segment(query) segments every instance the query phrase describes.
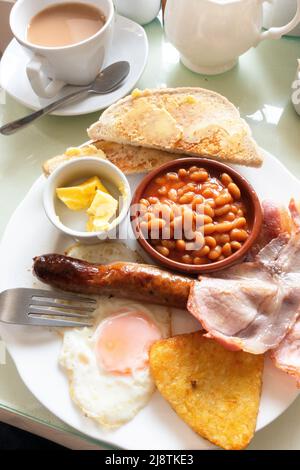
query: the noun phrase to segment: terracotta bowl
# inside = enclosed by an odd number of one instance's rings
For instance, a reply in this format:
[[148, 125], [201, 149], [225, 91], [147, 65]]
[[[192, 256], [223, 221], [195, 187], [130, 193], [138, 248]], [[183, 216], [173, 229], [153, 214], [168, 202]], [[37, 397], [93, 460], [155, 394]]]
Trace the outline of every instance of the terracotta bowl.
[[[196, 274], [212, 272], [224, 269], [242, 260], [250, 249], [254, 244], [261, 231], [263, 219], [261, 204], [255, 191], [248, 181], [239, 173], [227, 165], [210, 159], [196, 157], [198, 158], [184, 158], [168, 162], [146, 175], [137, 188], [132, 199], [131, 206], [138, 204], [141, 198], [143, 198], [146, 189], [151, 182], [163, 173], [168, 172], [176, 171], [181, 168], [188, 168], [194, 165], [204, 168], [208, 171], [211, 176], [219, 177], [223, 173], [228, 173], [241, 190], [241, 198], [248, 208], [247, 217], [248, 227], [250, 231], [250, 235], [240, 249], [224, 260], [218, 261], [205, 265], [197, 265], [181, 263], [170, 259], [157, 252], [145, 238], [141, 230], [139, 231], [137, 239], [140, 245], [155, 262], [169, 269], [190, 274]], [[134, 213], [131, 217], [132, 224], [134, 227]]]

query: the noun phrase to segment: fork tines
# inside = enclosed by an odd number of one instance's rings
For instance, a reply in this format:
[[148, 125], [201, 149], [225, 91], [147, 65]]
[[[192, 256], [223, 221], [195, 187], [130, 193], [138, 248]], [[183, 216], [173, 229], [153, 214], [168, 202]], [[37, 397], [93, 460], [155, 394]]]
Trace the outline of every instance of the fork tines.
[[71, 318], [83, 320], [90, 320], [93, 318], [92, 314], [95, 310], [98, 302], [94, 299], [85, 297], [69, 293], [64, 293], [57, 291], [50, 291], [38, 290], [34, 290], [29, 303], [28, 312], [28, 316], [36, 321], [38, 318], [47, 320], [50, 322], [61, 323], [61, 326], [91, 326], [90, 322], [77, 321], [77, 322], [64, 321], [63, 318]]

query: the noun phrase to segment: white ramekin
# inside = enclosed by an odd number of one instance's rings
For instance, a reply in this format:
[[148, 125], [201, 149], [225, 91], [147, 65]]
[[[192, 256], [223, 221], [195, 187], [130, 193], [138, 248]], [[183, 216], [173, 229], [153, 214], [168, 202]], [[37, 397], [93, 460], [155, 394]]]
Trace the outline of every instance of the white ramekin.
[[[116, 232], [116, 228], [120, 225], [127, 215], [130, 206], [131, 198], [131, 193], [129, 184], [127, 179], [120, 169], [107, 160], [91, 157], [80, 157], [80, 158], [72, 160], [57, 168], [46, 181], [43, 197], [44, 208], [47, 216], [54, 226], [63, 233], [82, 243], [92, 243], [109, 238]], [[87, 232], [74, 230], [61, 222], [56, 212], [55, 207], [57, 202], [56, 189], [62, 187], [69, 185], [76, 180], [83, 180], [97, 175], [101, 179], [108, 181], [120, 191], [122, 197], [119, 198], [119, 214], [112, 222], [107, 230], [99, 232]]]

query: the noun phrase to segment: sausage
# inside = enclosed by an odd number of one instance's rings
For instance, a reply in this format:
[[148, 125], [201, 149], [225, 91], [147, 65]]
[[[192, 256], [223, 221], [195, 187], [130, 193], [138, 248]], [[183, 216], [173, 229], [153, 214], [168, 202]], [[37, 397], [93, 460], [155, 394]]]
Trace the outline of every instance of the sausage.
[[188, 297], [193, 280], [187, 277], [171, 273], [155, 266], [132, 263], [119, 262], [107, 265], [91, 264], [85, 261], [57, 254], [48, 254], [34, 258], [33, 272], [40, 281], [55, 288], [79, 293], [95, 295], [110, 295], [175, 307], [186, 308]]

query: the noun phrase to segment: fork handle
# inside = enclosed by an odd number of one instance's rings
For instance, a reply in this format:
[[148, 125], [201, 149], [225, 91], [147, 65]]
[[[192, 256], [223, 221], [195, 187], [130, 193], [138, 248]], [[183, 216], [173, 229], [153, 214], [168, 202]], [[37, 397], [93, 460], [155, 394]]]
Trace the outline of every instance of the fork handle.
[[9, 123], [1, 127], [0, 128], [0, 133], [4, 135], [10, 135], [25, 127], [34, 121], [48, 114], [56, 109], [63, 104], [66, 104], [72, 102], [80, 96], [89, 92], [89, 87], [84, 87], [84, 88], [76, 91], [51, 103], [45, 107], [28, 115], [24, 117]]

